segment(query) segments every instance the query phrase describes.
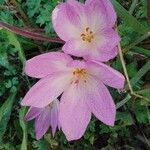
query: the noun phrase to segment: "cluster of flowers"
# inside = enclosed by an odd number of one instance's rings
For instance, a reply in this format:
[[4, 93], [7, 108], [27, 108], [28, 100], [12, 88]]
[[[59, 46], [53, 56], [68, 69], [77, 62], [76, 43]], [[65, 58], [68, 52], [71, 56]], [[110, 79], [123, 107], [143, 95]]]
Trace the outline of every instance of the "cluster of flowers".
[[[54, 10], [52, 16], [53, 25], [56, 32], [61, 39], [65, 41], [63, 48], [62, 48], [64, 52], [51, 52], [39, 55], [27, 61], [25, 67], [25, 72], [28, 76], [41, 79], [28, 91], [21, 104], [24, 106], [30, 106], [30, 108], [26, 115], [26, 119], [29, 120], [35, 119], [36, 138], [39, 139], [44, 135], [51, 125], [53, 136], [57, 128], [62, 129], [62, 130], [69, 141], [78, 139], [82, 137], [91, 119], [91, 114], [93, 114], [101, 121], [107, 125], [113, 126], [115, 121], [116, 110], [114, 102], [106, 86], [108, 86], [119, 89], [123, 88], [125, 79], [123, 75], [117, 71], [103, 63], [115, 57], [118, 52], [117, 46], [120, 40], [118, 35], [113, 28], [115, 26], [116, 18], [116, 14], [110, 1], [108, 0], [86, 0], [85, 4], [79, 2], [75, 0], [68, 0], [64, 3], [60, 3]], [[74, 59], [69, 55], [75, 56]]]

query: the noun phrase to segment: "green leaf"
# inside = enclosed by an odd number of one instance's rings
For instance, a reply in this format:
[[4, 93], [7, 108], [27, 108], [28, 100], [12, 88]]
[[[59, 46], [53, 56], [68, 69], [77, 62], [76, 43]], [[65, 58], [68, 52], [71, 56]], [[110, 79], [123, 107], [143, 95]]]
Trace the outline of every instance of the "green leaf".
[[150, 98], [150, 88], [146, 88], [146, 89], [141, 90], [137, 92], [137, 93], [147, 97], [148, 98]]
[[136, 18], [129, 14], [129, 12], [119, 4], [116, 0], [112, 0], [112, 2], [116, 10], [118, 15], [127, 25], [131, 27], [137, 32], [143, 34], [149, 31], [149, 29], [148, 29], [141, 24]]
[[143, 48], [139, 47], [135, 47], [131, 50], [134, 52], [144, 55], [148, 57], [150, 57], [150, 50]]
[[23, 64], [24, 64], [26, 60], [25, 57], [24, 52], [20, 43], [18, 39], [17, 40], [17, 36], [13, 33], [6, 30], [4, 31], [6, 31], [9, 42], [11, 44], [17, 49], [20, 60], [22, 63]]
[[42, 140], [38, 140], [40, 141], [35, 141], [34, 143], [34, 147], [38, 150], [48, 150], [46, 142]]
[[134, 37], [134, 42], [131, 43], [127, 46], [123, 48], [123, 52], [125, 53], [132, 48], [133, 48], [140, 43], [145, 40], [149, 38], [150, 36], [150, 32], [146, 32], [145, 34], [141, 36], [136, 39]]
[[131, 85], [133, 86], [146, 74], [150, 69], [150, 61], [148, 61], [137, 73], [130, 81]]
[[27, 150], [27, 126], [25, 120], [24, 122], [24, 118], [26, 111], [26, 107], [22, 108], [19, 110], [19, 119], [20, 125], [23, 131], [23, 137], [21, 146], [21, 150]]
[[6, 143], [8, 144], [4, 144], [0, 145], [0, 150], [16, 150], [12, 144], [13, 143]]
[[145, 106], [141, 107], [136, 107], [136, 109], [134, 110], [136, 117], [138, 121], [138, 122], [143, 123], [148, 123], [149, 122], [149, 118], [147, 117], [149, 117], [147, 113], [147, 108], [146, 110]]
[[130, 8], [129, 11], [130, 14], [134, 14], [133, 13], [137, 5], [138, 1], [139, 0], [133, 0]]
[[11, 113], [13, 104], [14, 101], [16, 96], [16, 92], [12, 93], [11, 94], [8, 98], [3, 104], [0, 108], [0, 141], [1, 143], [4, 134], [6, 130], [7, 125], [10, 118]]
[[132, 118], [130, 114], [126, 112], [117, 112], [117, 120], [119, 120], [125, 124], [123, 125], [132, 125], [133, 123], [133, 122]]

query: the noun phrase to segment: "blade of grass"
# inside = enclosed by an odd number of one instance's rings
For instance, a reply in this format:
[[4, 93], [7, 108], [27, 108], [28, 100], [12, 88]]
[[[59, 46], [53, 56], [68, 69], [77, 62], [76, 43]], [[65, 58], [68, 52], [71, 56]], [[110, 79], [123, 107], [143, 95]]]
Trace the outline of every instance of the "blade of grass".
[[133, 0], [133, 1], [129, 10], [129, 13], [132, 15], [136, 7], [138, 0]]
[[147, 89], [143, 89], [139, 91], [137, 91], [137, 93], [145, 96], [149, 98], [150, 98], [150, 88], [145, 88]]
[[116, 109], [118, 109], [128, 102], [131, 98], [131, 95], [130, 94], [126, 94], [128, 95], [121, 101], [116, 104]]
[[18, 51], [18, 53], [21, 63], [22, 61], [23, 67], [25, 62], [26, 61], [24, 52], [19, 41], [18, 42], [17, 36], [13, 33], [6, 30], [7, 36], [10, 44], [14, 45], [14, 46]]
[[132, 86], [132, 87], [145, 75], [150, 69], [150, 61], [148, 61], [137, 73], [130, 81], [130, 83]]
[[[127, 88], [129, 88], [131, 95], [135, 96], [137, 98], [143, 99], [149, 102], [150, 102], [150, 100], [149, 99], [134, 92], [131, 85], [129, 77], [127, 70], [127, 69], [123, 55], [123, 54], [120, 43], [119, 42], [118, 47], [120, 60], [123, 68], [124, 74], [126, 78], [127, 82], [127, 86], [128, 84]], [[118, 31], [117, 27], [116, 30], [117, 31]]]
[[129, 12], [119, 4], [120, 3], [115, 0], [112, 0], [112, 4], [113, 4], [119, 17], [129, 26], [131, 27], [137, 32], [141, 34], [143, 34], [149, 31], [149, 29], [148, 29], [141, 24], [136, 18], [129, 14]]
[[21, 150], [27, 150], [27, 125], [25, 121], [24, 122], [24, 118], [26, 111], [26, 107], [22, 108], [19, 110], [19, 119], [20, 125], [23, 131], [23, 137], [21, 146]]
[[[26, 60], [24, 52], [24, 50], [23, 50], [21, 45], [18, 39], [17, 40], [17, 36], [13, 33], [6, 30], [5, 30], [7, 34], [10, 45], [11, 44], [17, 49], [19, 58], [22, 63], [23, 67], [23, 73], [24, 71], [24, 67]], [[30, 87], [30, 84], [27, 76], [25, 76], [25, 77], [27, 81], [28, 87]]]
[[21, 17], [26, 24], [28, 25], [26, 26], [31, 26], [31, 24], [28, 17], [27, 16], [22, 9], [18, 1], [14, 0], [11, 0], [12, 5], [14, 6], [17, 11], [21, 16]]
[[150, 50], [145, 49], [140, 47], [136, 47], [136, 46], [131, 50], [134, 52], [144, 55], [148, 57], [150, 57]]
[[11, 93], [7, 100], [6, 100], [0, 108], [0, 142], [2, 142], [2, 139], [7, 127], [8, 122], [10, 118], [11, 113], [14, 101], [15, 101], [15, 96], [16, 98], [17, 91], [12, 93]]
[[[23, 69], [24, 67], [24, 63], [25, 65], [26, 59], [24, 53], [24, 52], [20, 43], [17, 38], [17, 36], [13, 33], [6, 30], [7, 36], [8, 34], [8, 39], [11, 44], [15, 46], [15, 47], [18, 51], [18, 54], [19, 58], [23, 65]], [[21, 128], [22, 126], [23, 133], [23, 137], [21, 146], [21, 150], [27, 150], [27, 127], [25, 122], [24, 119], [23, 119], [26, 112], [26, 107], [25, 107], [21, 109], [20, 108], [19, 115], [19, 119]], [[28, 87], [30, 87], [30, 83], [27, 76], [24, 77], [26, 78], [28, 85]]]
[[127, 52], [132, 48], [143, 41], [144, 40], [150, 37], [150, 31], [148, 32], [147, 32], [142, 36], [134, 41], [134, 42], [123, 48], [123, 53], [126, 53]]

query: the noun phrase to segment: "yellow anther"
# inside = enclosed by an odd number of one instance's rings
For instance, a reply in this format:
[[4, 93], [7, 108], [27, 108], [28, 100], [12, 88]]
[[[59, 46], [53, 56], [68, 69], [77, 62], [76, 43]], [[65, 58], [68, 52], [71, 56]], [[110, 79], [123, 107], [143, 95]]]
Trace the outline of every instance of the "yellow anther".
[[88, 26], [85, 30], [85, 32], [81, 34], [81, 39], [84, 41], [91, 43], [94, 37], [94, 35], [92, 31], [91, 31], [89, 27]]
[[73, 71], [73, 75], [77, 77], [84, 77], [87, 73], [86, 69], [77, 68]]

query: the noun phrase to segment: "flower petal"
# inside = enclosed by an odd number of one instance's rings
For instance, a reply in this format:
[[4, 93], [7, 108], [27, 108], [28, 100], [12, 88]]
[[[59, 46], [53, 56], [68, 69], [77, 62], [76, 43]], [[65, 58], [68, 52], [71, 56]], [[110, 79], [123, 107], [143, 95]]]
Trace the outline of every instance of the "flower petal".
[[112, 26], [114, 26], [117, 19], [117, 15], [113, 6], [111, 2], [111, 0], [101, 0], [105, 6], [106, 8], [107, 14], [109, 17], [109, 21]]
[[51, 113], [51, 109], [49, 106], [45, 108], [40, 115], [36, 118], [35, 123], [36, 138], [38, 140], [42, 138], [42, 137], [46, 132], [50, 126], [51, 122], [51, 118], [50, 113]]
[[83, 43], [81, 39], [69, 39], [71, 40], [67, 41], [63, 47], [63, 51], [68, 54], [70, 54], [74, 56], [81, 57], [87, 55], [89, 50], [89, 45], [84, 42]]
[[29, 76], [38, 78], [42, 78], [48, 76], [48, 75], [59, 71], [63, 71], [67, 68], [65, 67], [68, 62], [72, 61], [72, 59], [69, 55], [59, 52], [49, 52], [51, 53], [47, 53], [39, 55], [27, 61], [25, 67], [25, 73]]
[[[109, 52], [119, 44], [120, 38], [116, 31], [112, 30], [114, 29], [109, 29], [107, 30], [99, 31], [96, 36], [97, 48], [97, 50], [98, 48], [100, 53], [106, 52]], [[102, 42], [99, 41], [103, 40], [102, 41]]]
[[116, 48], [120, 40], [119, 36], [118, 35], [114, 30], [110, 29], [109, 30], [101, 31], [98, 33], [93, 41], [94, 42], [89, 43], [85, 42], [80, 39], [72, 39], [69, 41], [67, 41], [63, 47], [63, 51], [66, 53], [79, 57], [83, 57], [85, 59], [90, 59], [99, 61], [104, 62], [109, 60], [113, 58], [117, 55], [118, 50]]
[[108, 16], [106, 12], [106, 9], [103, 3], [99, 0], [89, 0], [91, 1], [86, 1], [85, 4], [85, 11], [87, 18], [88, 26], [95, 32], [100, 29], [102, 30], [103, 29], [113, 27], [109, 24], [108, 17]]
[[59, 96], [66, 88], [68, 88], [69, 83], [71, 82], [70, 79], [71, 78], [68, 74], [68, 73], [63, 74], [61, 73], [57, 73], [42, 79], [33, 86], [28, 92], [23, 99], [21, 104], [25, 106], [30, 106], [37, 107], [41, 108], [46, 106]]
[[124, 87], [125, 79], [123, 75], [119, 72], [108, 66], [103, 63], [95, 61], [93, 62], [88, 62], [88, 68], [92, 75], [97, 77], [100, 81], [104, 83], [104, 84], [114, 88], [121, 89]]
[[109, 0], [86, 0], [86, 3], [85, 4], [87, 8], [89, 7], [91, 11], [89, 11], [89, 15], [90, 15], [93, 17], [88, 17], [93, 20], [94, 17], [93, 16], [95, 16], [95, 20], [90, 23], [94, 22], [98, 22], [99, 21], [98, 25], [99, 23], [99, 26], [102, 22], [107, 23], [104, 27], [112, 27], [114, 26], [117, 19], [117, 17], [114, 9], [113, 6]]
[[85, 61], [81, 60], [74, 60], [67, 64], [68, 67], [75, 69], [75, 68], [79, 68], [86, 69], [87, 67], [87, 65]]
[[30, 107], [25, 117], [26, 120], [29, 121], [35, 118], [42, 112], [43, 108], [31, 107]]
[[101, 31], [98, 32], [100, 33], [97, 33], [95, 40], [93, 43], [93, 47], [86, 53], [88, 54], [82, 57], [85, 59], [94, 60], [102, 62], [108, 61], [109, 60], [116, 56], [118, 51], [116, 48], [117, 45], [119, 44], [120, 38], [116, 32], [114, 30], [110, 29], [109, 30]]
[[66, 90], [63, 94], [60, 103], [60, 116], [59, 116], [61, 127], [66, 137], [69, 141], [74, 140], [81, 138], [83, 135], [90, 120], [91, 116], [91, 114], [86, 105], [86, 101], [85, 97], [86, 93], [83, 93], [86, 91], [83, 91], [83, 87], [75, 86], [74, 84]]
[[101, 83], [95, 79], [94, 78], [92, 79], [91, 77], [91, 86], [89, 87], [89, 91], [87, 103], [88, 103], [90, 109], [96, 117], [104, 123], [108, 125], [113, 126], [115, 121], [116, 110], [115, 105], [111, 96], [109, 92], [105, 86]]
[[106, 62], [110, 60], [111, 59], [112, 59], [117, 56], [118, 52], [118, 48], [117, 47], [108, 52], [104, 51], [100, 53], [98, 50], [94, 50], [96, 51], [92, 50], [90, 51], [89, 55], [85, 56], [84, 57], [85, 60], [89, 60], [89, 61], [93, 59], [94, 60], [99, 60], [101, 62]]
[[83, 6], [84, 4], [80, 2], [79, 2], [76, 0], [67, 0], [67, 3], [74, 7], [75, 7], [76, 11], [81, 12], [83, 11]]
[[54, 137], [57, 127], [58, 125], [59, 127], [59, 121], [58, 117], [59, 111], [59, 100], [57, 99], [53, 101], [53, 104], [51, 110], [51, 115], [50, 113], [51, 119], [51, 123], [52, 133]]
[[68, 3], [62, 3], [58, 5], [53, 11], [52, 16], [52, 20], [54, 28], [59, 37], [63, 40], [66, 41], [70, 40], [70, 38], [78, 37], [80, 34], [80, 18], [77, 12], [76, 8]]

